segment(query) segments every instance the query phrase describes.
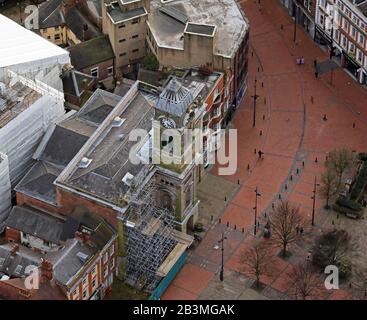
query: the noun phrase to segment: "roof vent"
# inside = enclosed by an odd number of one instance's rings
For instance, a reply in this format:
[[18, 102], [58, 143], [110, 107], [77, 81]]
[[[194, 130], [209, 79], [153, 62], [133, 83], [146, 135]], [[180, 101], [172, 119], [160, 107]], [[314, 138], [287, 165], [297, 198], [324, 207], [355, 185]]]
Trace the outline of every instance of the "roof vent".
[[86, 157], [83, 157], [79, 164], [79, 167], [82, 168], [87, 168], [90, 164], [92, 161], [93, 160]]
[[125, 119], [123, 119], [118, 116], [116, 117], [115, 117], [112, 123], [112, 127], [120, 127], [125, 121]]
[[76, 254], [79, 259], [84, 263], [86, 263], [88, 260], [88, 255], [82, 252], [79, 252]]
[[127, 172], [123, 178], [122, 181], [125, 184], [130, 187], [131, 185], [132, 180], [134, 179], [134, 175], [130, 174], [132, 173]]
[[135, 223], [130, 221], [126, 221], [126, 226], [132, 228], [136, 227], [135, 226]]

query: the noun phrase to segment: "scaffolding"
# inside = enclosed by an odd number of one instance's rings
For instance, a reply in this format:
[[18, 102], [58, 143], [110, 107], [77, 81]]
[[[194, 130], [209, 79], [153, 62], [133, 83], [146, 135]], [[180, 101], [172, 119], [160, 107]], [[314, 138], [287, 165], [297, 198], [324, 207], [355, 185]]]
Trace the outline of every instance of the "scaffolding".
[[126, 249], [125, 253], [126, 273], [126, 282], [130, 285], [148, 292], [152, 292], [156, 287], [161, 279], [157, 272], [159, 268], [178, 243], [174, 236], [175, 216], [167, 209], [159, 207], [156, 202], [157, 188], [153, 177], [144, 186], [130, 195], [130, 204], [127, 216], [125, 222], [125, 239]]

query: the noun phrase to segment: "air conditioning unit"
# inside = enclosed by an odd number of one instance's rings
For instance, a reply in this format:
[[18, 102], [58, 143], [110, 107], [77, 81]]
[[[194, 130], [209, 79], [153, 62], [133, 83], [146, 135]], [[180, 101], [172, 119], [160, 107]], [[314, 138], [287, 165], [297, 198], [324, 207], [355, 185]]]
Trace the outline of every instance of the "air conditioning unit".
[[124, 123], [126, 119], [121, 118], [118, 116], [116, 117], [115, 117], [112, 123], [112, 127], [119, 127]]
[[92, 161], [93, 160], [86, 157], [83, 157], [79, 164], [79, 167], [82, 168], [87, 168], [90, 164]]
[[128, 171], [123, 178], [122, 181], [123, 183], [130, 187], [131, 185], [132, 180], [133, 182], [134, 177], [135, 176], [130, 173]]

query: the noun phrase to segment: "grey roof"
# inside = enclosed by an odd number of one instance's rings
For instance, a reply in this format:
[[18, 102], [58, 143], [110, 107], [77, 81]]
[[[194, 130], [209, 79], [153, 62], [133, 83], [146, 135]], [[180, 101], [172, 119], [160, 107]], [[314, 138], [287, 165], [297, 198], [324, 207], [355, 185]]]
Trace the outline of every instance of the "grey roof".
[[90, 66], [93, 66], [106, 61], [113, 59], [114, 55], [109, 39], [107, 35], [102, 35], [104, 36], [97, 37], [88, 41], [83, 42], [68, 48], [70, 54], [72, 65], [76, 68], [74, 69], [80, 70]]
[[41, 29], [59, 26], [64, 22], [64, 19], [61, 10], [62, 0], [48, 0], [40, 5], [38, 9], [39, 17], [39, 28]]
[[101, 35], [101, 32], [90, 22], [88, 20], [76, 7], [72, 7], [68, 12], [65, 18], [66, 23], [69, 29], [82, 41], [86, 41]]
[[6, 226], [20, 231], [24, 233], [32, 235], [43, 240], [52, 242], [56, 244], [59, 243], [60, 237], [63, 227], [63, 221], [60, 220], [49, 215], [44, 214], [39, 211], [35, 211], [30, 208], [19, 206], [14, 206], [9, 216], [5, 222]]
[[44, 150], [39, 160], [47, 161], [56, 165], [65, 166], [69, 163], [81, 148], [88, 139], [88, 136], [83, 135], [71, 130], [65, 128], [58, 125], [56, 125], [55, 129]]
[[111, 18], [114, 23], [120, 23], [133, 18], [136, 17], [147, 14], [145, 8], [141, 7], [128, 10], [124, 11], [122, 11], [118, 5], [116, 6], [112, 6], [112, 8], [108, 10], [108, 12]]
[[157, 103], [156, 108], [160, 110], [176, 116], [181, 116], [186, 112], [188, 108], [193, 102], [193, 96], [191, 92], [181, 84], [177, 80], [174, 76], [169, 82], [165, 88], [160, 95]]
[[5, 274], [11, 277], [24, 277], [26, 267], [31, 266], [39, 266], [41, 262], [41, 254], [37, 253], [32, 250], [20, 245], [19, 244], [19, 249], [13, 257], [11, 254], [11, 250], [17, 245], [9, 243], [0, 246], [0, 276]]
[[120, 195], [125, 194], [129, 187], [121, 181], [127, 172], [133, 175], [138, 174], [144, 165], [138, 165], [132, 164], [129, 160], [129, 155], [131, 147], [137, 143], [133, 141], [128, 141], [128, 135], [133, 128], [144, 129], [149, 132], [152, 125], [152, 119], [154, 115], [154, 110], [146, 99], [143, 94], [139, 92], [129, 105], [119, 116], [126, 120], [121, 127], [111, 129], [109, 128], [101, 134], [102, 140], [87, 152], [88, 156], [92, 161], [88, 168], [81, 168], [77, 167], [67, 183], [79, 189], [111, 202], [116, 203]]
[[[188, 17], [189, 22], [206, 25], [212, 25], [217, 26], [214, 44], [214, 54], [233, 58], [236, 51], [243, 40], [249, 27], [248, 23], [241, 11], [240, 6], [236, 0], [180, 0], [170, 1], [162, 4], [161, 0], [151, 0], [151, 9], [148, 20], [151, 31], [159, 46], [169, 47], [176, 49], [184, 49], [184, 36], [185, 24], [181, 18], [177, 19], [177, 17]], [[175, 14], [162, 13], [162, 7], [171, 9]]]
[[[135, 175], [141, 172], [145, 165], [141, 163], [137, 165], [130, 162], [129, 155], [131, 148], [137, 143], [133, 141], [129, 141], [129, 135], [132, 130], [138, 128], [149, 132], [152, 127], [152, 120], [154, 116], [154, 94], [145, 92], [145, 89], [140, 88], [138, 81], [132, 86], [130, 90], [126, 95], [108, 116], [99, 129], [98, 134], [93, 135], [78, 155], [78, 159], [74, 159], [73, 163], [68, 166], [58, 178], [58, 182], [72, 188], [76, 189], [80, 192], [84, 192], [97, 198], [115, 204], [119, 204], [120, 197], [125, 194], [130, 187], [121, 181], [127, 173]], [[83, 168], [78, 165], [84, 156], [92, 160], [87, 168]], [[124, 120], [121, 126], [113, 127], [112, 124], [117, 116]]]
[[96, 78], [92, 76], [72, 69], [67, 71], [63, 73], [62, 78], [64, 93], [70, 95], [78, 97], [80, 97], [84, 91], [83, 85], [84, 81], [86, 81], [88, 85], [89, 85], [95, 81], [96, 81]]
[[24, 177], [18, 184], [15, 188], [16, 191], [23, 193], [35, 198], [40, 199], [46, 202], [56, 205], [56, 188], [53, 183], [56, 179], [58, 175], [62, 170], [50, 164], [40, 162], [36, 162]]

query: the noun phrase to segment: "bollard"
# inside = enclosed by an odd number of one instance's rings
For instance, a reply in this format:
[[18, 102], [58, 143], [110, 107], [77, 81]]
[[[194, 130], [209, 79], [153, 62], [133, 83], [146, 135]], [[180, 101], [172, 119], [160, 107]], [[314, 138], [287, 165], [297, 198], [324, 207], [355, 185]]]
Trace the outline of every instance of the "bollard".
[[296, 169], [296, 174], [299, 174], [299, 168]]
[[244, 228], [242, 228], [242, 233], [244, 233]]
[[263, 120], [265, 120], [265, 113], [263, 116]]
[[219, 218], [218, 222], [219, 220], [219, 224], [221, 224], [221, 218]]
[[258, 153], [255, 151], [257, 151], [255, 147], [254, 152], [254, 154]]
[[291, 174], [290, 179], [292, 182], [293, 180], [293, 176]]
[[238, 181], [238, 185], [240, 185], [240, 180], [238, 179], [237, 183]]
[[211, 221], [213, 221], [213, 215], [211, 215]]
[[250, 170], [250, 165], [248, 163], [247, 170]]
[[227, 227], [229, 227], [229, 221], [227, 221]]
[[260, 136], [262, 136], [262, 130], [260, 130]]
[[315, 159], [315, 163], [319, 162], [318, 161], [317, 156]]

